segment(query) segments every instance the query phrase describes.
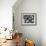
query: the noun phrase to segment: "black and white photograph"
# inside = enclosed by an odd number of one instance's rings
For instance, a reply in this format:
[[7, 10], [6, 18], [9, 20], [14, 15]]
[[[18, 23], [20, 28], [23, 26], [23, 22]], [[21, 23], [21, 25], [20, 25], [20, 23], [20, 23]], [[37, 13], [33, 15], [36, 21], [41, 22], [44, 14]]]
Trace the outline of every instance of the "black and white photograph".
[[31, 25], [32, 26], [37, 24], [37, 14], [35, 13], [22, 13], [21, 17], [21, 21], [22, 25]]

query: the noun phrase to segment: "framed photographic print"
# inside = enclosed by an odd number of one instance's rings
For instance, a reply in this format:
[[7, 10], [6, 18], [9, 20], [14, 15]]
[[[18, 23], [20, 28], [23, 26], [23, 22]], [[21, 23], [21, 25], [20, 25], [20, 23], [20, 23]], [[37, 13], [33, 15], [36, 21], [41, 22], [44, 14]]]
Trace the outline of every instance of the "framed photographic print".
[[21, 16], [21, 23], [22, 25], [26, 25], [29, 26], [27, 25], [32, 26], [37, 25], [37, 13], [22, 13]]

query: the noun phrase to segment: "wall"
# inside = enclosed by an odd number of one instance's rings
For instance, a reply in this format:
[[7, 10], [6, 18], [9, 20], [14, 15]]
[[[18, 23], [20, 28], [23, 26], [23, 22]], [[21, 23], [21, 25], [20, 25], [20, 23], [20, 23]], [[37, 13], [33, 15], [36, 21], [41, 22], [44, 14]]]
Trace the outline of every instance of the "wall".
[[12, 8], [13, 4], [17, 1], [15, 0], [0, 0], [0, 27], [6, 27], [10, 29], [12, 28]]
[[[19, 4], [17, 8], [16, 5], [14, 5], [13, 10], [15, 22], [14, 21], [15, 26], [15, 30], [18, 30], [18, 32], [22, 32], [23, 33], [23, 37], [26, 39], [27, 38], [35, 41], [36, 46], [41, 46], [41, 25], [40, 20], [41, 22], [40, 18], [41, 20], [41, 1], [39, 0], [22, 0], [24, 1], [20, 3], [20, 6]], [[21, 13], [37, 13], [37, 25], [35, 26], [22, 26], [21, 23]]]
[[42, 46], [46, 46], [46, 0], [42, 0], [41, 3], [41, 22], [40, 20], [41, 26], [41, 34]]

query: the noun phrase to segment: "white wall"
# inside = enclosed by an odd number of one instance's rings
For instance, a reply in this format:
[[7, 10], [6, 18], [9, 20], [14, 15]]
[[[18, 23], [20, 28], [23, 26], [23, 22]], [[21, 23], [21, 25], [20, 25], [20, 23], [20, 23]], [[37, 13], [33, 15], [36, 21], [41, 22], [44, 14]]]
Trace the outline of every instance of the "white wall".
[[[46, 38], [45, 34], [46, 36], [46, 31], [45, 26], [46, 28], [45, 24], [46, 26], [46, 20], [45, 22], [46, 18], [45, 20], [46, 16], [46, 12], [45, 14], [46, 10], [46, 4], [45, 6], [46, 2], [45, 0], [23, 0], [22, 4], [21, 2], [19, 6], [17, 4], [17, 8], [15, 4], [13, 8], [15, 23], [14, 21], [15, 25], [15, 31], [17, 28], [18, 32], [22, 32], [23, 33], [25, 38], [28, 37], [26, 38], [31, 39], [35, 41], [36, 46], [46, 46]], [[21, 13], [37, 13], [37, 26], [22, 26], [21, 23]]]
[[6, 27], [10, 29], [12, 28], [12, 7], [16, 1], [17, 0], [0, 0], [0, 27]]
[[[35, 41], [36, 44], [36, 46], [41, 46], [41, 34], [40, 33], [41, 33], [41, 28], [40, 28], [40, 18], [41, 16], [40, 17], [41, 3], [40, 3], [40, 0], [23, 0], [23, 2], [21, 3], [21, 5], [18, 6], [17, 8], [16, 7], [13, 9], [14, 10], [14, 16], [15, 16], [15, 29], [17, 29], [18, 30], [18, 32], [22, 32], [24, 34], [24, 38], [26, 38], [27, 37], [28, 39], [31, 39]], [[21, 25], [21, 13], [37, 13], [37, 25], [36, 26], [23, 26]], [[15, 5], [14, 5], [15, 6]], [[15, 8], [16, 8], [16, 9]]]
[[41, 37], [42, 39], [41, 38], [42, 42], [42, 46], [46, 46], [46, 0], [42, 0], [41, 3]]

